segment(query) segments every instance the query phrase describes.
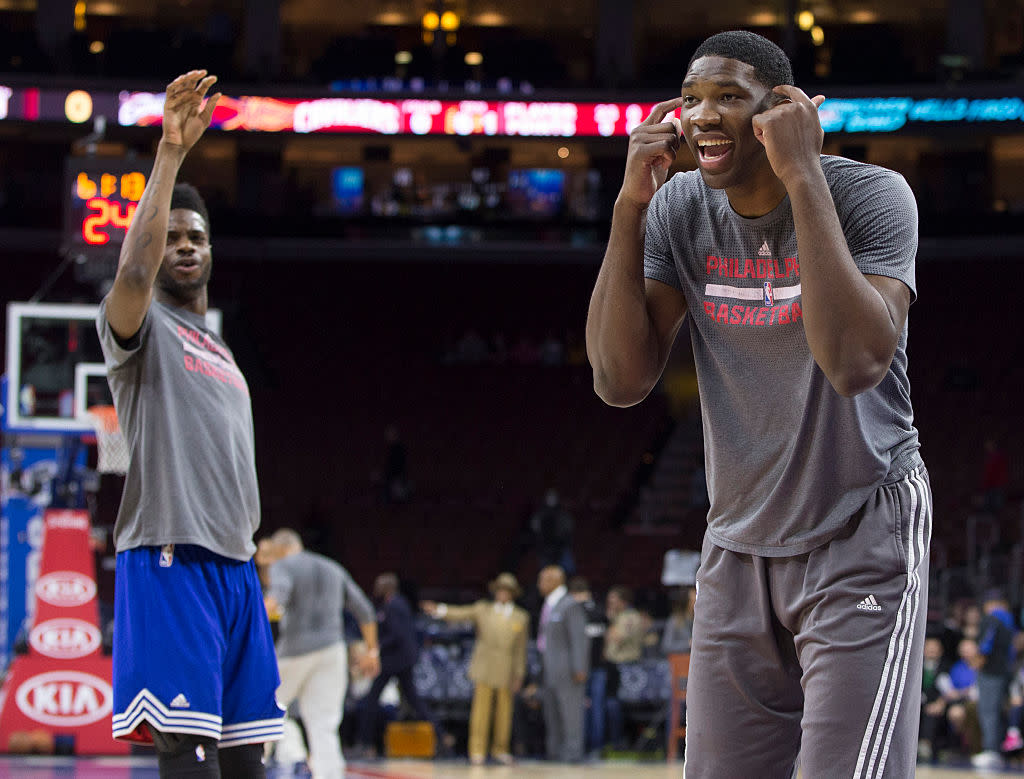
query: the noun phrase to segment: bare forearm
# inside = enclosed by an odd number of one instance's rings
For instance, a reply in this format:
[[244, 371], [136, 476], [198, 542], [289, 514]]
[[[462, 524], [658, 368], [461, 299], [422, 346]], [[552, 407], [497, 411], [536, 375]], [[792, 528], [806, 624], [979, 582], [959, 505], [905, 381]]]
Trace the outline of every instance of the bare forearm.
[[633, 405], [645, 397], [656, 382], [660, 364], [658, 340], [647, 307], [643, 266], [644, 233], [646, 228], [646, 212], [620, 200], [615, 206], [608, 246], [589, 306], [586, 333], [587, 354], [594, 371], [595, 392], [611, 405]]
[[362, 636], [368, 650], [373, 651], [379, 651], [378, 640], [378, 629], [376, 621], [361, 623], [360, 628]]
[[837, 392], [850, 397], [877, 385], [891, 362], [899, 333], [884, 299], [857, 267], [850, 253], [823, 174], [817, 171], [789, 187], [799, 251], [803, 315], [807, 341], [815, 360]]
[[154, 282], [162, 262], [166, 244], [171, 197], [178, 170], [185, 153], [182, 147], [169, 145], [160, 142], [151, 175], [125, 238], [114, 283], [107, 299], [106, 317], [113, 331], [122, 338], [129, 338], [135, 335], [143, 323], [152, 298]]
[[118, 277], [137, 285], [152, 286], [162, 261], [166, 238], [171, 197], [177, 174], [186, 152], [179, 146], [171, 146], [161, 142], [158, 148], [152, 172], [126, 236], [119, 258]]

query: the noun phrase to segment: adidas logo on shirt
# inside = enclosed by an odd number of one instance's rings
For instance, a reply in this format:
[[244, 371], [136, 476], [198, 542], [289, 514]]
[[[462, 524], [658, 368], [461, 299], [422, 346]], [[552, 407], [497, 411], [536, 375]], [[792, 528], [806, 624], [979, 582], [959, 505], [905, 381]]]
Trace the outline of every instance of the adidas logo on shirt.
[[180, 692], [170, 703], [170, 707], [179, 708], [188, 708], [190, 704], [185, 696]]
[[882, 607], [878, 603], [874, 596], [875, 595], [870, 595], [857, 604], [856, 608], [860, 610], [876, 612], [882, 611]]
[[760, 256], [766, 257], [771, 256], [771, 251], [766, 240], [759, 249], [758, 254]]

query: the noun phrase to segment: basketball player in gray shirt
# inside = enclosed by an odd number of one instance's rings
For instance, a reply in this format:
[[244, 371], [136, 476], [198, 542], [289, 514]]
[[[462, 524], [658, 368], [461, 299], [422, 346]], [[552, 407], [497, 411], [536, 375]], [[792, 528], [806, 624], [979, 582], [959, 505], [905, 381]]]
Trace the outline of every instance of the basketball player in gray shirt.
[[[915, 296], [916, 204], [906, 181], [888, 170], [821, 154], [823, 132], [816, 112], [824, 97], [811, 98], [794, 86], [790, 63], [779, 47], [751, 32], [726, 32], [702, 42], [688, 65], [680, 97], [659, 104], [631, 134], [624, 181], [616, 202], [607, 250], [590, 304], [586, 340], [597, 392], [610, 405], [627, 406], [640, 402], [657, 383], [685, 319], [697, 367], [711, 504], [699, 573], [687, 701], [686, 777], [792, 777], [798, 765], [806, 777], [911, 777], [915, 770], [932, 498], [912, 419], [906, 357], [908, 308]], [[682, 137], [699, 169], [666, 179]]]
[[115, 405], [131, 456], [114, 534], [116, 552], [112, 727], [114, 737], [155, 744], [161, 777], [257, 778], [264, 776], [263, 743], [281, 738], [283, 715], [274, 698], [279, 681], [272, 638], [253, 561], [253, 536], [260, 518], [249, 388], [227, 345], [207, 324], [207, 284], [212, 266], [209, 215], [196, 189], [175, 182], [183, 159], [209, 126], [219, 95], [205, 99], [216, 78], [199, 69], [179, 76], [167, 87], [161, 134], [152, 172], [126, 236], [113, 286], [100, 305], [97, 325]]

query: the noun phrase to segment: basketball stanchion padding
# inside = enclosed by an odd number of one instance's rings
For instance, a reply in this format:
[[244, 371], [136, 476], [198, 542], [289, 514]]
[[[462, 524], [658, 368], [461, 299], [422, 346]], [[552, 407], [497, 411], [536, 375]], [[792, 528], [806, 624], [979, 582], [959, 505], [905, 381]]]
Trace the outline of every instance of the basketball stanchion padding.
[[120, 427], [115, 407], [111, 405], [99, 405], [88, 408], [88, 415], [94, 426], [97, 440], [98, 453], [97, 472], [104, 473], [124, 474], [128, 471], [129, 459], [128, 447]]

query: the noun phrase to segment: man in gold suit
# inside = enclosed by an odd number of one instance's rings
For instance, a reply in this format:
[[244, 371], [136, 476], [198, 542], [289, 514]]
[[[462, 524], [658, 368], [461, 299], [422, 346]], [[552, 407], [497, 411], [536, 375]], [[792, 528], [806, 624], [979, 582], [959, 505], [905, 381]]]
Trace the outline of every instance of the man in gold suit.
[[450, 622], [473, 622], [476, 632], [476, 641], [468, 674], [475, 684], [469, 727], [469, 755], [472, 765], [482, 765], [486, 759], [488, 735], [494, 710], [491, 756], [501, 764], [511, 764], [510, 743], [514, 697], [521, 687], [526, 671], [526, 652], [529, 629], [529, 617], [525, 610], [515, 605], [514, 601], [522, 592], [515, 577], [510, 573], [501, 573], [489, 586], [495, 600], [481, 600], [471, 605], [457, 606], [427, 601], [420, 605], [430, 616]]

